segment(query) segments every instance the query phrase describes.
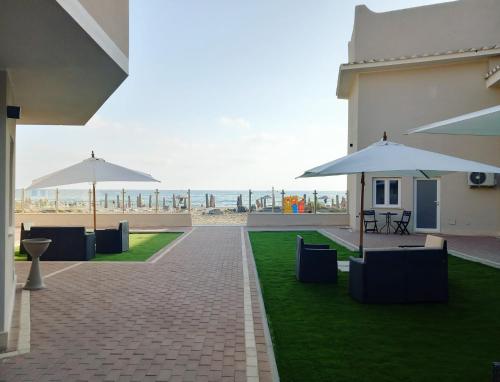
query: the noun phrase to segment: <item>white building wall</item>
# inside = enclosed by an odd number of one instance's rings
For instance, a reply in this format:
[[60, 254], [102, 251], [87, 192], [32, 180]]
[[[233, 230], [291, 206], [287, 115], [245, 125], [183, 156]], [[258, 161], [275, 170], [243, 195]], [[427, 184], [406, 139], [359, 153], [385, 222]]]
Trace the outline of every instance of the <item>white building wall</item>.
[[[405, 134], [410, 128], [500, 104], [500, 90], [485, 87], [484, 74], [488, 67], [488, 60], [418, 69], [360, 74], [348, 102], [357, 106], [357, 122], [349, 127], [357, 134], [357, 150], [361, 149], [380, 139], [386, 130], [390, 140], [420, 148], [500, 166], [500, 137], [455, 136], [418, 134], [409, 136]], [[500, 230], [500, 187], [493, 188], [471, 189], [467, 184], [467, 174], [459, 173], [441, 177], [441, 232], [451, 234], [478, 235], [497, 235]], [[414, 211], [413, 178], [404, 178], [402, 185], [402, 208], [395, 211], [400, 213], [402, 209]], [[372, 208], [372, 176], [366, 176], [365, 208]], [[350, 204], [356, 203], [355, 212], [359, 212], [359, 181], [354, 184], [348, 182], [350, 195], [358, 195], [355, 201], [351, 197]]]
[[7, 104], [14, 105], [14, 100], [6, 71], [0, 71], [0, 191], [0, 264], [2, 264], [0, 271], [0, 315], [0, 350], [4, 349], [7, 344], [7, 334], [10, 328], [14, 301], [16, 278], [14, 264], [14, 245], [15, 233], [14, 229], [15, 222], [14, 215], [15, 171], [15, 146], [16, 124], [14, 119], [7, 119], [6, 112], [6, 108]]
[[[358, 88], [359, 84], [357, 80], [355, 80], [352, 88], [352, 92], [349, 99], [348, 110], [348, 147], [347, 152], [350, 154], [358, 150], [358, 93], [359, 95]], [[348, 202], [350, 225], [352, 227], [356, 227], [360, 224], [357, 216], [359, 212], [360, 188], [358, 187], [361, 177], [354, 175], [348, 175], [347, 180]]]
[[500, 23], [498, 17], [500, 13], [500, 0], [460, 0], [411, 8], [378, 13], [372, 11], [364, 5], [357, 6], [355, 10], [354, 30], [349, 45], [349, 61], [368, 60], [372, 58], [389, 58], [462, 49], [499, 45]]

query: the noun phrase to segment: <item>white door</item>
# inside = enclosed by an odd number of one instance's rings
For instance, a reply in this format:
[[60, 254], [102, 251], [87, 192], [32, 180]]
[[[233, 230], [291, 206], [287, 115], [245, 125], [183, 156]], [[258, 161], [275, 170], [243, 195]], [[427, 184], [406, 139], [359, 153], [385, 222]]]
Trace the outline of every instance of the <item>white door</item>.
[[415, 231], [420, 232], [440, 232], [440, 183], [439, 179], [423, 179], [415, 179], [414, 196], [414, 213]]

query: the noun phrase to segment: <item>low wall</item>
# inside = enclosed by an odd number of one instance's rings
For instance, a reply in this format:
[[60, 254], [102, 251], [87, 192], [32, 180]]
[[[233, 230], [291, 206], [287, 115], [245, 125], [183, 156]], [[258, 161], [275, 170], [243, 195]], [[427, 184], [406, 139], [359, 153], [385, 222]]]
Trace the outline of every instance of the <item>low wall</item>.
[[322, 214], [295, 214], [263, 213], [252, 213], [248, 215], [247, 226], [251, 227], [294, 226], [344, 226], [349, 225], [349, 215], [346, 213]]
[[[97, 214], [97, 228], [103, 228], [116, 227], [121, 220], [128, 220], [130, 228], [152, 228], [175, 227], [185, 227], [192, 226], [191, 214], [187, 213], [177, 214], [146, 214], [136, 213], [132, 214], [111, 213]], [[30, 222], [36, 226], [85, 226], [88, 228], [93, 228], [93, 215], [88, 213], [20, 213], [15, 215], [15, 219], [16, 227], [20, 227], [22, 222]]]

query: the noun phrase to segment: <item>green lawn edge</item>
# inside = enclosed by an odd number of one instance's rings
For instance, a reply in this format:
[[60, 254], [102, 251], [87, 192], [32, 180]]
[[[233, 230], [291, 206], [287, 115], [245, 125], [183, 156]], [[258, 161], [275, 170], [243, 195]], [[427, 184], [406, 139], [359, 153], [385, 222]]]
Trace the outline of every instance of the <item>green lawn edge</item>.
[[[348, 294], [348, 273], [340, 272], [338, 284], [303, 284], [295, 280], [295, 255], [296, 235], [301, 234], [307, 243], [332, 243], [329, 239], [318, 233], [298, 231], [278, 232], [249, 231], [249, 235], [256, 264], [281, 382], [300, 381], [316, 382], [321, 381], [371, 381], [410, 381], [417, 382], [438, 381], [442, 382], [491, 381], [491, 363], [500, 359], [500, 270], [450, 256], [449, 261], [450, 300], [448, 304], [369, 305], [356, 303]], [[338, 259], [345, 260], [350, 251], [344, 248]], [[336, 243], [334, 248], [343, 247]]]
[[90, 261], [117, 261], [115, 262], [123, 261], [142, 262], [146, 261], [157, 252], [168, 245], [182, 235], [184, 232], [159, 232], [157, 233], [133, 233], [129, 235], [129, 250], [125, 252], [116, 254], [108, 254], [96, 253], [96, 256]]

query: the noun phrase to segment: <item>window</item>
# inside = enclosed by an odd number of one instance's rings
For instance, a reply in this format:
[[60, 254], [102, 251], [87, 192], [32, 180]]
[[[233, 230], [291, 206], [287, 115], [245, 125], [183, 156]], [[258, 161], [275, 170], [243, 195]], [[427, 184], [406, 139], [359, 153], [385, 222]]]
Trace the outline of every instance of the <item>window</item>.
[[401, 204], [401, 179], [393, 178], [373, 178], [373, 206], [375, 207], [396, 208], [400, 208]]

